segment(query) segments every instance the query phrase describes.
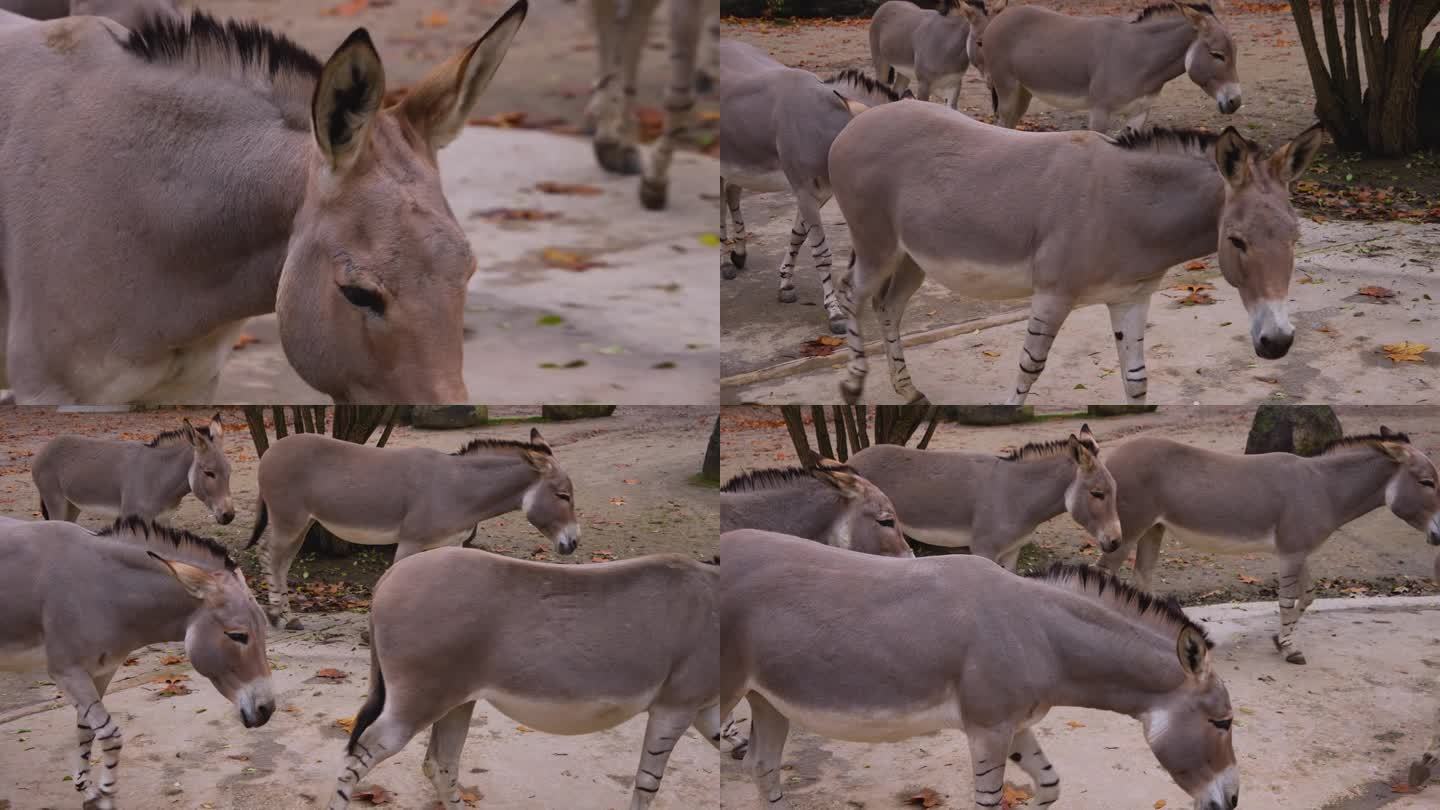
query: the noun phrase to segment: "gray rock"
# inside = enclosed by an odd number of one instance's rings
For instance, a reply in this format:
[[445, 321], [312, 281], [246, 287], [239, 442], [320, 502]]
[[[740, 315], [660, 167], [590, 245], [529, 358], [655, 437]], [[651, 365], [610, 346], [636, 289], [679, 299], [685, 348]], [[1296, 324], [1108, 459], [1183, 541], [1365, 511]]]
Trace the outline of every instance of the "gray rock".
[[483, 405], [449, 405], [443, 406], [415, 405], [411, 414], [412, 425], [417, 428], [434, 429], [458, 429], [474, 427], [485, 423], [488, 419], [488, 407]]
[[542, 417], [548, 420], [559, 421], [578, 419], [606, 417], [612, 415], [616, 407], [615, 405], [542, 405]]

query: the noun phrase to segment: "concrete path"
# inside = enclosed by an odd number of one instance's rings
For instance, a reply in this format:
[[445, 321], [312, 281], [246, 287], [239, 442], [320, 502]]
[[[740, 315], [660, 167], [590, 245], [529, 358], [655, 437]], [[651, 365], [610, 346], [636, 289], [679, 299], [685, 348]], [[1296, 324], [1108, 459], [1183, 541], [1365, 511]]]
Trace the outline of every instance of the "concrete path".
[[[718, 277], [712, 237], [719, 161], [691, 152], [678, 153], [673, 164], [669, 206], [664, 212], [645, 211], [638, 202], [638, 178], [608, 175], [594, 162], [589, 139], [528, 130], [471, 127], [441, 153], [441, 172], [452, 209], [469, 235], [480, 268], [472, 280], [466, 310], [465, 378], [472, 400], [498, 404], [546, 401], [669, 404], [715, 402], [719, 336]], [[223, 373], [217, 403], [323, 403], [329, 401], [301, 381], [284, 357], [273, 315], [252, 320], [246, 332], [259, 340], [234, 353]], [[541, 255], [548, 248], [580, 254], [602, 264], [581, 272], [547, 267]], [[502, 209], [538, 210], [560, 215], [550, 220], [497, 222], [485, 215]], [[544, 181], [597, 187], [599, 195], [546, 194], [535, 187]]]
[[[1237, 292], [1222, 279], [1212, 258], [1201, 271], [1174, 268], [1152, 302], [1146, 340], [1151, 402], [1225, 404], [1265, 401], [1426, 403], [1440, 401], [1440, 352], [1426, 352], [1424, 363], [1394, 363], [1379, 352], [1382, 345], [1411, 340], [1440, 349], [1436, 299], [1440, 299], [1440, 226], [1399, 223], [1315, 222], [1305, 219], [1290, 303], [1297, 341], [1286, 359], [1265, 362], [1255, 356], [1248, 337], [1248, 320]], [[749, 197], [747, 223], [753, 233], [747, 268], [738, 280], [722, 283], [722, 400], [726, 403], [836, 402], [845, 357], [843, 349], [827, 357], [802, 357], [802, 343], [828, 333], [814, 273], [803, 257], [798, 272], [801, 305], [774, 304], [775, 273], [789, 226], [788, 196], [773, 194]], [[1028, 316], [1028, 301], [980, 302], [967, 300], [928, 281], [909, 307], [904, 327], [906, 354], [916, 385], [934, 402], [1001, 402], [1012, 391]], [[1045, 372], [1033, 388], [1030, 403], [1046, 408], [1124, 401], [1107, 309], [1094, 305], [1072, 313], [1053, 348]], [[877, 323], [867, 310], [864, 332], [872, 347], [866, 402], [901, 402], [891, 387]], [[849, 254], [848, 233], [833, 206], [827, 209], [826, 227], [842, 263]], [[1185, 306], [1179, 284], [1212, 284], [1213, 305]], [[1394, 290], [1394, 298], [1379, 299], [1357, 294], [1370, 285]]]
[[[1297, 630], [1311, 663], [1303, 667], [1287, 664], [1275, 653], [1270, 638], [1279, 622], [1273, 602], [1188, 609], [1189, 615], [1205, 623], [1218, 644], [1214, 654], [1235, 708], [1235, 746], [1241, 769], [1241, 807], [1271, 810], [1411, 810], [1440, 807], [1440, 783], [1418, 796], [1392, 793], [1390, 786], [1404, 781], [1408, 764], [1431, 738], [1440, 701], [1440, 649], [1435, 630], [1440, 624], [1440, 597], [1316, 601]], [[902, 808], [919, 789], [931, 788], [945, 797], [944, 807], [968, 807], [973, 785], [964, 734], [953, 731], [886, 745], [844, 744], [792, 730], [783, 765], [788, 797], [797, 810]], [[1145, 743], [1139, 723], [1121, 715], [1074, 709], [1055, 709], [1037, 726], [1037, 734], [1062, 780], [1062, 799], [1054, 807], [1084, 810], [1133, 810], [1156, 807], [1186, 810], [1193, 804], [1160, 767]], [[756, 808], [756, 792], [739, 763], [726, 757], [722, 765], [723, 807]], [[1010, 782], [1028, 786], [1024, 773], [1011, 768]], [[735, 715], [749, 718], [743, 701]]]
[[[191, 695], [159, 698], [154, 679], [191, 670], [185, 665], [162, 667], [160, 661], [183, 645], [142, 653], [134, 666], [123, 667], [105, 702], [126, 735], [120, 770], [120, 800], [127, 809], [283, 810], [322, 807], [331, 795], [347, 734], [335, 721], [354, 716], [367, 691], [369, 650], [357, 644], [366, 617], [341, 613], [326, 617], [307, 616], [312, 629], [269, 640], [279, 711], [265, 727], [246, 731], [234, 709], [210, 684], [191, 672]], [[643, 716], [609, 731], [585, 736], [561, 737], [528, 730], [484, 704], [477, 706], [461, 762], [461, 784], [481, 808], [609, 810], [626, 807], [643, 737]], [[53, 703], [54, 685], [36, 684], [34, 704], [0, 713], [0, 809], [73, 808], [80, 803], [67, 776], [74, 737], [74, 710]], [[716, 751], [692, 729], [675, 748], [654, 808], [665, 810], [711, 806], [718, 777]], [[361, 785], [379, 784], [394, 796], [384, 807], [411, 810], [434, 807], [434, 792], [420, 769], [429, 732], [422, 732], [399, 754], [380, 765]], [[340, 682], [315, 677], [325, 667], [350, 673]]]

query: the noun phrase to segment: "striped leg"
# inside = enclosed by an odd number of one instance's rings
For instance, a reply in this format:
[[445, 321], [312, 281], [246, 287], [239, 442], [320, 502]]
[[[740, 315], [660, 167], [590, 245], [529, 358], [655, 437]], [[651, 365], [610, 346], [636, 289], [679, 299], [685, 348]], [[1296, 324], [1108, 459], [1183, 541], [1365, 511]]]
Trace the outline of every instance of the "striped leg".
[[1302, 568], [1300, 582], [1301, 586], [1300, 609], [1302, 613], [1312, 604], [1315, 598], [1316, 588], [1312, 574], [1309, 570], [1308, 565]]
[[1038, 807], [1048, 806], [1057, 802], [1060, 796], [1060, 780], [1031, 730], [1027, 728], [1017, 732], [1012, 741], [1010, 759], [1018, 764], [1030, 778], [1035, 788], [1034, 805]]
[[920, 400], [923, 396], [913, 384], [905, 361], [900, 329], [901, 322], [907, 302], [924, 282], [924, 274], [911, 258], [905, 257], [900, 262], [896, 271], [873, 299], [876, 314], [881, 326], [886, 349], [892, 386], [897, 393], [909, 402]]
[[697, 713], [693, 722], [694, 727], [722, 753], [730, 753], [734, 759], [743, 759], [743, 751], [748, 742], [740, 731], [733, 717], [726, 717], [722, 719], [718, 703], [712, 706], [702, 709]]
[[1150, 295], [1148, 291], [1143, 298], [1108, 304], [1126, 396], [1130, 404], [1142, 404], [1147, 400], [1148, 380], [1144, 351], [1144, 336], [1150, 300]]
[[731, 273], [727, 278], [733, 278], [738, 270], [744, 268], [747, 258], [747, 233], [740, 205], [742, 189], [733, 183], [727, 183], [722, 178], [722, 242], [727, 238], [724, 229], [724, 212], [728, 209], [730, 223], [733, 229], [728, 242], [721, 248], [726, 252], [724, 261], [728, 261]]
[[304, 629], [299, 617], [288, 618], [288, 571], [303, 542], [311, 522], [307, 521], [304, 526], [297, 531], [277, 517], [270, 538], [261, 542], [259, 553], [262, 570], [267, 571], [270, 587], [267, 597], [269, 604], [266, 614], [274, 627], [288, 629]]
[[818, 214], [809, 228], [811, 237], [812, 255], [817, 273], [820, 277], [823, 295], [823, 303], [826, 310], [831, 333], [844, 334], [845, 316], [839, 304], [832, 276], [832, 255]]
[[727, 195], [728, 187], [723, 175], [720, 179], [719, 232], [721, 259], [721, 273], [722, 279], [732, 279], [736, 277], [737, 273], [731, 257], [731, 248], [732, 244], [727, 227]]
[[337, 780], [336, 789], [330, 800], [329, 810], [347, 810], [351, 796], [362, 779], [378, 764], [401, 750], [414, 734], [416, 729], [406, 727], [392, 720], [393, 715], [383, 711], [374, 723], [364, 731], [354, 745], [347, 748]]
[[795, 263], [799, 249], [806, 239], [807, 233], [807, 226], [797, 206], [795, 217], [790, 235], [789, 245], [779, 271], [779, 287], [777, 296], [780, 303], [793, 303], [798, 299], [793, 280]]
[[670, 754], [680, 738], [696, 718], [694, 708], [652, 707], [649, 713], [640, 761], [636, 774], [630, 810], [646, 810], [652, 803], [659, 789]]
[[1408, 782], [1412, 787], [1420, 788], [1428, 784], [1436, 767], [1440, 764], [1440, 712], [1437, 712], [1435, 723], [1437, 731], [1424, 754], [1410, 766]]
[[1281, 620], [1281, 632], [1272, 639], [1288, 663], [1305, 664], [1306, 658], [1294, 639], [1294, 630], [1302, 611], [1300, 604], [1305, 576], [1305, 561], [1303, 557], [1286, 557], [1281, 559], [1279, 582], [1279, 605]]
[[464, 745], [475, 703], [471, 701], [453, 709], [433, 724], [425, 758], [422, 764], [422, 771], [430, 780], [436, 791], [437, 799], [445, 810], [459, 810], [463, 807], [458, 781], [460, 755]]
[[1010, 727], [966, 730], [973, 768], [975, 807], [979, 810], [990, 810], [1002, 805], [1005, 768], [1012, 740], [1015, 735]]
[[[87, 806], [92, 802], [96, 810], [113, 810], [118, 789], [117, 771], [123, 740], [121, 730], [101, 701], [103, 691], [114, 671], [96, 676], [80, 670], [52, 676], [63, 693], [77, 708], [77, 743], [74, 779], [75, 790], [84, 793]], [[90, 780], [90, 757], [93, 747], [97, 742], [101, 750], [102, 772], [98, 784]]]
[[1164, 532], [1164, 525], [1155, 525], [1145, 532], [1138, 542], [1136, 549], [1135, 570], [1133, 584], [1142, 591], [1151, 591], [1153, 582], [1154, 571], [1158, 563], [1160, 550], [1163, 542]]
[[1010, 405], [1023, 405], [1034, 383], [1043, 371], [1052, 345], [1071, 309], [1073, 303], [1070, 299], [1049, 293], [1037, 292], [1032, 300], [1030, 318], [1019, 364], [1019, 373], [1015, 390], [1009, 401]]
[[752, 692], [747, 697], [752, 709], [752, 733], [749, 750], [745, 761], [751, 771], [761, 799], [759, 806], [776, 810], [789, 810], [790, 804], [785, 798], [781, 783], [781, 767], [785, 742], [788, 735], [789, 721], [761, 696]]
[[671, 80], [665, 101], [665, 130], [652, 151], [640, 187], [640, 198], [643, 206], [651, 211], [666, 208], [669, 172], [677, 142], [687, 134], [695, 101], [694, 87], [696, 66], [703, 19], [698, 0], [692, 0], [688, 3], [670, 0], [670, 48]]

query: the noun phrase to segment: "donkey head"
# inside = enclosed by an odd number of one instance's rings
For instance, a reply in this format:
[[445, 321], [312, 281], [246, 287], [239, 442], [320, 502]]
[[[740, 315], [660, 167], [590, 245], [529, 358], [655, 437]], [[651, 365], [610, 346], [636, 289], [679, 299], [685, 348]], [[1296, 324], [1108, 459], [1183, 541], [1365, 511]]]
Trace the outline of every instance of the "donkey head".
[[552, 541], [557, 554], [569, 555], [577, 549], [580, 538], [580, 530], [574, 509], [572, 482], [550, 452], [550, 448], [537, 429], [531, 428], [530, 443], [545, 448], [544, 452], [525, 450], [524, 457], [537, 473], [537, 479], [525, 490], [522, 500], [522, 509], [530, 523]]
[[1103, 552], [1111, 552], [1119, 547], [1122, 535], [1118, 514], [1115, 481], [1099, 457], [1098, 443], [1086, 423], [1078, 435], [1071, 434], [1068, 440], [1069, 452], [1076, 465], [1075, 476], [1065, 495], [1066, 509], [1072, 517], [1097, 543]]
[[1238, 77], [1236, 48], [1227, 30], [1214, 14], [1207, 9], [1193, 6], [1182, 0], [1172, 0], [1195, 30], [1196, 36], [1185, 55], [1185, 69], [1191, 80], [1215, 100], [1221, 113], [1230, 114], [1238, 110], [1242, 102], [1241, 86]]
[[967, 40], [967, 51], [970, 62], [982, 75], [987, 75], [983, 58], [983, 35], [990, 21], [1008, 5], [1008, 0], [958, 0], [954, 1], [971, 26]]
[[266, 650], [267, 619], [251, 593], [242, 572], [237, 568], [211, 571], [176, 560], [168, 560], [150, 551], [150, 556], [163, 563], [188, 594], [200, 602], [198, 608], [192, 615], [185, 636], [186, 653], [195, 670], [212, 682], [219, 692], [239, 708], [242, 721], [247, 728], [263, 726], [273, 714], [275, 705]]
[[1433, 462], [1423, 453], [1409, 443], [1408, 437], [1382, 426], [1380, 430], [1381, 442], [1376, 446], [1396, 463], [1396, 471], [1386, 486], [1385, 493], [1386, 503], [1394, 515], [1425, 534], [1430, 545], [1440, 545], [1440, 497], [1437, 493], [1437, 469]]
[[825, 544], [862, 553], [894, 557], [913, 557], [913, 553], [905, 540], [892, 502], [879, 488], [847, 467], [829, 459], [819, 459], [816, 470], [816, 477], [834, 487], [841, 499], [841, 511], [830, 525], [823, 537], [815, 538]]
[[188, 473], [188, 481], [192, 492], [211, 512], [217, 522], [223, 525], [231, 523], [235, 516], [230, 491], [230, 466], [224, 452], [222, 427], [219, 412], [212, 419], [204, 432], [195, 429], [187, 418], [183, 423], [183, 433], [193, 449], [192, 461]]
[[462, 376], [463, 317], [467, 284], [477, 265], [469, 244], [442, 191], [436, 153], [459, 135], [471, 110], [497, 70], [527, 10], [526, 0], [518, 0], [480, 39], [423, 78], [400, 102], [382, 109], [386, 81], [380, 59], [364, 28], [352, 33], [325, 64], [312, 101], [312, 128], [317, 146], [279, 283], [276, 308], [285, 356], [305, 381], [338, 401], [447, 403], [468, 400]]
[[1310, 164], [1323, 140], [1323, 131], [1318, 123], [1266, 156], [1258, 145], [1241, 136], [1233, 127], [1227, 127], [1215, 144], [1215, 158], [1227, 187], [1220, 216], [1218, 252], [1220, 268], [1226, 282], [1237, 288], [1251, 321], [1252, 346], [1257, 355], [1268, 360], [1285, 356], [1294, 340], [1294, 329], [1288, 317], [1286, 300], [1294, 266], [1294, 246], [1299, 237], [1298, 220], [1290, 204], [1289, 184]]
[[1239, 780], [1231, 735], [1232, 711], [1227, 689], [1211, 666], [1208, 642], [1200, 631], [1187, 626], [1181, 632], [1176, 646], [1183, 675], [1180, 685], [1158, 698], [1155, 705], [1141, 717], [1147, 741], [1158, 760], [1179, 786], [1194, 799], [1194, 810], [1231, 810], [1238, 806]]

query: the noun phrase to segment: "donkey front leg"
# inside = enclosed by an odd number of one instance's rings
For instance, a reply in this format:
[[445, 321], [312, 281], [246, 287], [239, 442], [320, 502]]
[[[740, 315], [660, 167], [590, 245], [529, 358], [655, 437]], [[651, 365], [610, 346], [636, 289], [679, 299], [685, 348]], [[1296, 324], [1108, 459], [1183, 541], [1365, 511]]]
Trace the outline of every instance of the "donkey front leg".
[[[302, 545], [306, 534], [313, 521], [304, 521], [297, 530], [293, 523], [276, 514], [274, 528], [269, 539], [262, 542], [260, 549], [261, 568], [267, 572], [270, 586], [268, 596], [269, 608], [265, 611], [274, 628], [297, 630], [304, 628], [298, 616], [287, 621], [288, 607], [288, 572], [294, 559]], [[272, 514], [278, 512], [272, 508]]]
[[[61, 690], [77, 709], [77, 733], [78, 745], [73, 776], [75, 789], [84, 794], [87, 806], [93, 802], [96, 810], [113, 810], [117, 793], [117, 773], [120, 751], [123, 746], [123, 737], [120, 729], [102, 702], [101, 696], [113, 675], [113, 671], [94, 676], [82, 670], [72, 670], [52, 677]], [[102, 775], [97, 785], [90, 780], [90, 756], [93, 744], [98, 740], [102, 753]]]
[[422, 764], [422, 771], [430, 780], [436, 791], [437, 799], [445, 810], [460, 810], [463, 805], [458, 782], [459, 762], [476, 701], [471, 701], [454, 708], [433, 724], [425, 758]]
[[1437, 731], [1423, 755], [1411, 764], [1409, 769], [1408, 784], [1417, 788], [1425, 786], [1431, 779], [1434, 769], [1440, 762], [1440, 712], [1437, 712], [1435, 720]]
[[1038, 291], [1032, 299], [1031, 314], [1019, 364], [1019, 373], [1015, 390], [1008, 404], [1016, 406], [1023, 405], [1034, 383], [1043, 371], [1052, 345], [1073, 306], [1073, 300], [1062, 295]]
[[697, 717], [693, 707], [680, 708], [655, 706], [650, 709], [639, 763], [636, 774], [630, 810], [646, 810], [652, 803], [659, 789], [670, 754], [680, 738]]
[[[747, 234], [740, 205], [742, 189], [738, 185], [725, 181], [722, 177], [721, 222], [722, 256], [722, 278], [734, 279], [739, 270], [745, 267], [747, 256]], [[727, 234], [725, 227], [725, 216], [727, 209], [732, 232]]]
[[832, 256], [820, 213], [830, 194], [827, 189], [820, 192], [820, 196], [812, 196], [807, 192], [802, 193], [797, 202], [800, 218], [804, 220], [811, 247], [813, 261], [821, 282], [823, 304], [826, 310], [830, 331], [834, 334], [844, 334], [845, 316], [837, 298], [835, 282], [832, 271]]
[[1016, 733], [1011, 744], [1010, 760], [1016, 762], [1030, 778], [1035, 789], [1035, 806], [1040, 807], [1054, 804], [1060, 798], [1060, 780], [1052, 765], [1046, 756], [1033, 732], [1027, 728]]
[[784, 747], [788, 734], [789, 720], [757, 693], [751, 692], [747, 697], [752, 709], [752, 731], [749, 749], [744, 762], [750, 769], [760, 796], [760, 807], [776, 810], [789, 810], [790, 806], [781, 787], [780, 772]]
[[1108, 304], [1126, 396], [1129, 404], [1143, 404], [1146, 400], [1148, 389], [1148, 376], [1144, 352], [1144, 337], [1151, 294], [1147, 289], [1143, 297]]
[[1307, 662], [1305, 656], [1294, 640], [1294, 630], [1302, 612], [1301, 601], [1305, 576], [1305, 558], [1301, 556], [1288, 556], [1281, 559], [1279, 579], [1279, 607], [1281, 619], [1281, 632], [1273, 638], [1276, 648], [1285, 658], [1286, 662], [1303, 665]]
[[806, 239], [808, 229], [804, 218], [797, 204], [797, 206], [787, 250], [782, 262], [779, 272], [779, 287], [777, 295], [777, 300], [782, 303], [794, 303], [799, 299], [793, 281], [794, 269], [799, 249]]
[[[695, 101], [695, 74], [702, 23], [705, 17], [701, 12], [702, 3], [696, 0], [687, 3], [671, 0], [669, 9], [670, 21], [670, 51], [671, 75], [670, 86], [666, 94], [664, 131], [652, 150], [642, 178], [639, 194], [643, 206], [651, 211], [665, 208], [667, 202], [670, 166], [677, 143], [688, 131]], [[631, 24], [641, 29], [641, 39], [636, 49], [643, 48], [645, 25], [638, 23]], [[638, 61], [638, 51], [632, 58]]]
[[[590, 0], [596, 34], [599, 72], [588, 111], [596, 119], [596, 131], [593, 147], [597, 162], [608, 171], [621, 174], [638, 174], [641, 170], [640, 154], [634, 142], [630, 116], [630, 99], [633, 95], [633, 81], [627, 89], [624, 74], [628, 51], [638, 60], [638, 52], [643, 46], [643, 35], [647, 26], [631, 24], [630, 18], [636, 10], [631, 9], [621, 18], [621, 3], [614, 0]], [[632, 28], [640, 31], [641, 41], [636, 42]]]
[[974, 797], [977, 810], [989, 810], [1002, 805], [1005, 768], [1015, 734], [1012, 726], [1002, 726], [987, 728], [966, 728], [974, 776]]

